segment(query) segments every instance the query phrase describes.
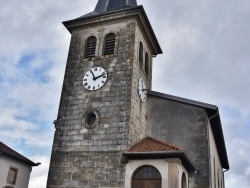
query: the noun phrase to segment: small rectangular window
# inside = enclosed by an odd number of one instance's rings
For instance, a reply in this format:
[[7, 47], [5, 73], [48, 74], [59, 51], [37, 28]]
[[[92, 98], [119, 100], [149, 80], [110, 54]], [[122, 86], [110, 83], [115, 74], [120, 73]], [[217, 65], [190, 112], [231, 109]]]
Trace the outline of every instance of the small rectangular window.
[[17, 184], [16, 183], [18, 169], [11, 167], [10, 166], [7, 178], [7, 182], [6, 183], [13, 185]]

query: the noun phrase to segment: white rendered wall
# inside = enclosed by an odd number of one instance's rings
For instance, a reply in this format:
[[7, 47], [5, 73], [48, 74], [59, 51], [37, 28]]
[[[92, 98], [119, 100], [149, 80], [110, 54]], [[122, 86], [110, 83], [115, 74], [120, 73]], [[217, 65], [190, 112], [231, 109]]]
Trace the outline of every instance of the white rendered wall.
[[[127, 163], [126, 167], [125, 178], [125, 187], [123, 188], [131, 188], [132, 182], [132, 178], [134, 173], [139, 167], [147, 165], [155, 167], [160, 173], [161, 174], [162, 182], [162, 188], [174, 188], [173, 186], [168, 183], [170, 183], [168, 177], [170, 176], [168, 175], [172, 173], [175, 175], [174, 176], [178, 182], [178, 187], [174, 187], [177, 188], [181, 188], [181, 183], [182, 173], [184, 172], [186, 176], [187, 183], [188, 185], [189, 179], [189, 174], [185, 168], [184, 168], [179, 159], [151, 159], [153, 160], [147, 159], [149, 160], [131, 160]], [[169, 167], [169, 163], [171, 163], [177, 165], [178, 165], [177, 170], [178, 171], [174, 170], [173, 172], [169, 171], [171, 170], [171, 167]], [[188, 187], [191, 188], [190, 184]]]
[[[213, 133], [210, 124], [209, 126], [209, 135], [210, 153], [210, 169], [211, 178], [210, 182], [211, 184], [211, 188], [224, 188], [224, 187], [223, 169], [219, 158], [218, 152], [215, 141]], [[215, 166], [215, 168], [213, 167]], [[214, 164], [215, 162], [215, 165]]]
[[155, 167], [160, 173], [162, 177], [162, 188], [168, 188], [168, 163], [163, 159], [157, 159], [155, 160], [131, 160], [127, 163], [126, 167], [125, 180], [125, 188], [131, 188], [131, 184], [133, 173], [134, 175], [135, 170], [142, 166], [147, 165], [149, 165]]
[[179, 176], [179, 180], [180, 184], [179, 182], [179, 188], [182, 188], [182, 184], [181, 186], [182, 180], [182, 174], [185, 173], [187, 185], [187, 188], [192, 188], [193, 187], [190, 183], [193, 181], [189, 182], [189, 174], [185, 168], [184, 168], [182, 164], [179, 164], [179, 169], [178, 170]]
[[18, 169], [16, 183], [13, 187], [18, 188], [28, 188], [29, 180], [31, 171], [31, 167], [30, 166], [9, 157], [4, 155], [0, 155], [0, 188], [10, 184], [8, 184], [6, 183], [9, 170], [10, 166], [11, 167]]

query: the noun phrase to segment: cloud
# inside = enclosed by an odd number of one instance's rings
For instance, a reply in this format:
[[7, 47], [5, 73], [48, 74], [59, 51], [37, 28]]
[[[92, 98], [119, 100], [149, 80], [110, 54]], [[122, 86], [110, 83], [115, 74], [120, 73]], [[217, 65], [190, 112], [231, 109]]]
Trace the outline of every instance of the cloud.
[[32, 161], [39, 162], [42, 164], [36, 167], [33, 167], [31, 175], [29, 184], [29, 188], [45, 188], [46, 186], [48, 172], [50, 161], [50, 156], [46, 156], [38, 155], [37, 156], [33, 156], [31, 157]]
[[54, 130], [53, 122], [56, 118], [59, 103], [64, 71], [67, 58], [67, 54], [70, 38], [70, 34], [61, 23], [62, 21], [75, 18], [84, 14], [93, 9], [94, 3], [90, 0], [83, 1], [75, 0], [74, 3], [66, 0], [56, 1], [33, 1], [29, 0], [17, 1], [12, 1], [0, 2], [1, 10], [0, 14], [1, 26], [0, 34], [1, 38], [0, 53], [0, 109], [1, 113], [0, 118], [0, 135], [1, 141], [32, 160], [42, 162], [41, 166], [34, 168], [32, 173], [29, 187], [45, 187], [46, 183]]
[[[249, 142], [250, 128], [249, 124], [250, 116], [249, 105], [250, 107], [250, 95], [248, 74], [250, 74], [249, 54], [250, 44], [250, 26], [247, 20], [250, 18], [249, 5], [249, 1], [245, 0], [224, 2], [212, 0], [206, 1], [166, 1], [160, 0], [156, 2], [150, 1], [140, 1], [151, 15], [149, 16], [152, 20], [156, 34], [164, 51], [164, 55], [160, 55], [154, 59], [153, 86], [153, 90], [201, 101], [217, 105], [220, 109], [226, 143], [231, 169], [226, 174], [226, 181], [227, 187], [248, 187], [250, 177], [249, 175], [250, 161], [247, 157], [250, 153]], [[155, 13], [160, 11], [162, 14]]]

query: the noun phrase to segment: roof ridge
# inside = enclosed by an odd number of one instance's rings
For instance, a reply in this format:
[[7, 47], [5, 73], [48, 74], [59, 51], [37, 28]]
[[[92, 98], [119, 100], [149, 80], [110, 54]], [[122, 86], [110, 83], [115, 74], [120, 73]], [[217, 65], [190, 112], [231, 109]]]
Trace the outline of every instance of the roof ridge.
[[185, 150], [181, 147], [177, 146], [176, 145], [161, 141], [149, 136], [145, 137], [151, 139], [154, 141], [165, 146], [165, 145], [173, 147], [179, 150]]
[[175, 145], [171, 144], [161, 141], [149, 136], [146, 136], [146, 137], [136, 143], [126, 150], [127, 151], [141, 151], [139, 152], [145, 151], [149, 152], [158, 151], [184, 151], [184, 149]]
[[206, 108], [214, 110], [216, 110], [219, 108], [215, 105], [211, 104], [195, 100], [186, 98], [180, 97], [173, 95], [163, 93], [156, 91], [150, 90], [149, 89], [148, 94], [151, 95], [163, 98], [172, 100], [193, 105]]

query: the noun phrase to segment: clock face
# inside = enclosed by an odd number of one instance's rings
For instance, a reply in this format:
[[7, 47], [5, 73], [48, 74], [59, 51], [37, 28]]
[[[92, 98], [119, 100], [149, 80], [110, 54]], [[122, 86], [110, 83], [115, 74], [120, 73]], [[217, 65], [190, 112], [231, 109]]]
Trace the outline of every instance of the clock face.
[[140, 77], [138, 84], [138, 89], [139, 97], [141, 101], [141, 102], [145, 102], [147, 94], [147, 90], [144, 80], [141, 78]]
[[100, 89], [102, 87], [103, 87], [107, 80], [107, 73], [104, 68], [99, 67], [95, 67], [91, 69], [84, 75], [83, 80], [83, 85], [87, 90], [94, 91]]

